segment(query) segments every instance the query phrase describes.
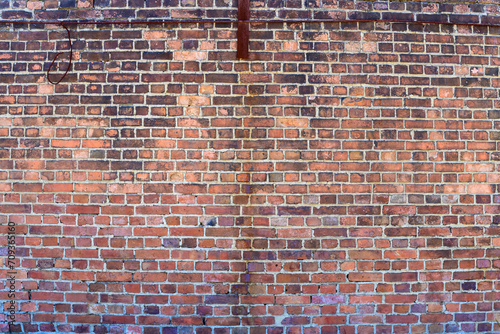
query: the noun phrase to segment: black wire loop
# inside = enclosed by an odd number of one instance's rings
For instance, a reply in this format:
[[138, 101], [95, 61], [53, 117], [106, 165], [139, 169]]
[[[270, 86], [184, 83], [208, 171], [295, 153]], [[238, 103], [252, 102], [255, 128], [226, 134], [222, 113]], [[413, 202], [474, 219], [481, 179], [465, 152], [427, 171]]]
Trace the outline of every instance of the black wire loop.
[[63, 22], [59, 23], [66, 29], [68, 35], [68, 39], [70, 47], [70, 52], [69, 63], [67, 68], [63, 76], [57, 82], [53, 82], [49, 77], [50, 71], [52, 67], [59, 55], [63, 54], [65, 52], [61, 52], [57, 53], [49, 67], [47, 71], [47, 80], [51, 83], [55, 85], [59, 84], [64, 78], [68, 72], [71, 66], [72, 58], [72, 44], [70, 32]]

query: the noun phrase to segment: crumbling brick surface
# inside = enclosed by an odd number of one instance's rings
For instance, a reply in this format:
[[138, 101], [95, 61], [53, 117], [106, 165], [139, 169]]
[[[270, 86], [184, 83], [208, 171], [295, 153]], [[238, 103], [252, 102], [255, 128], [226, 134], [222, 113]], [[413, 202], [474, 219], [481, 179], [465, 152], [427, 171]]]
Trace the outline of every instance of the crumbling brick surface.
[[[491, 333], [500, 330], [500, 194], [500, 135], [499, 64], [500, 22], [496, 3], [453, 3], [272, 0], [250, 2], [252, 19], [310, 19], [369, 20], [338, 23], [255, 23], [250, 25], [250, 60], [236, 60], [236, 23], [71, 25], [72, 67], [58, 86], [48, 82], [46, 72], [57, 53], [62, 52], [49, 75], [52, 82], [60, 79], [69, 62], [67, 32], [58, 25], [12, 23], [0, 25], [0, 222], [2, 253], [0, 277], [7, 277], [7, 222], [16, 225], [16, 321], [11, 331], [24, 332], [121, 333], [235, 333]], [[237, 2], [221, 0], [93, 0], [0, 1], [2, 20], [70, 20], [237, 18]], [[0, 296], [8, 301], [6, 280], [2, 278]], [[9, 332], [4, 311], [0, 331]], [[397, 20], [421, 21], [403, 24]]]

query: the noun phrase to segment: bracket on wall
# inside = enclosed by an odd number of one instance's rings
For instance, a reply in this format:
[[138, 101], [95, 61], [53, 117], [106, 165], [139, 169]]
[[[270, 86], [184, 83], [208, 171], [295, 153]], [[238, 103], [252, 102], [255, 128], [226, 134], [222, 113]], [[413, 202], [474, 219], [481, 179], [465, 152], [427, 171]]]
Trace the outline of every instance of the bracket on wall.
[[249, 10], [249, 0], [238, 0], [238, 19], [237, 42], [237, 59], [249, 59], [249, 21], [250, 17]]

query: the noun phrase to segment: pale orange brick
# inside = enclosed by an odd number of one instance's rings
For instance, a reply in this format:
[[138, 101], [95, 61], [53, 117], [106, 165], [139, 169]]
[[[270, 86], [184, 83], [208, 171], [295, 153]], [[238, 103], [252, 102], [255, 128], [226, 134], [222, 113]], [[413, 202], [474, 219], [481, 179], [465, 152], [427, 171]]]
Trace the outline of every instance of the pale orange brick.
[[495, 164], [493, 163], [470, 163], [466, 164], [466, 171], [469, 172], [493, 172], [495, 167]]
[[467, 192], [471, 194], [487, 194], [494, 193], [495, 186], [490, 184], [469, 184], [471, 185], [467, 185]]
[[469, 75], [469, 68], [466, 66], [456, 66], [455, 69], [455, 75]]
[[145, 31], [144, 34], [144, 38], [147, 39], [163, 39], [167, 37], [167, 32], [163, 30], [154, 30], [152, 31]]
[[214, 87], [213, 85], [209, 85], [204, 84], [200, 85], [200, 94], [213, 94], [214, 92]]
[[186, 110], [186, 114], [187, 116], [196, 117], [200, 115], [200, 108], [198, 107], [187, 107]]
[[28, 1], [27, 4], [27, 8], [30, 9], [36, 9], [36, 10], [44, 8], [43, 7], [43, 1]]
[[180, 105], [209, 105], [210, 103], [210, 98], [205, 96], [180, 96], [178, 101]]
[[377, 52], [377, 43], [366, 43], [366, 42], [362, 44], [362, 50], [365, 52]]
[[[52, 94], [54, 91], [54, 85], [50, 84], [43, 84], [38, 86], [38, 93], [41, 94]], [[38, 1], [37, 3], [39, 3]]]
[[350, 42], [345, 44], [345, 51], [350, 52], [359, 52], [361, 49], [361, 43], [357, 42], [359, 43], [354, 42]]
[[175, 51], [174, 54], [174, 60], [183, 61], [197, 61], [206, 60], [207, 56], [207, 52], [203, 51]]
[[444, 185], [444, 193], [464, 193], [465, 191], [466, 186], [465, 185], [457, 184], [446, 184], [448, 185]]
[[307, 119], [299, 118], [282, 118], [277, 120], [277, 126], [282, 127], [296, 127], [303, 128], [308, 126], [308, 121]]
[[442, 98], [453, 98], [454, 95], [453, 90], [452, 88], [440, 88], [439, 91], [439, 97]]
[[294, 41], [283, 41], [283, 50], [290, 51], [294, 51], [298, 50], [298, 42]]
[[77, 5], [78, 8], [92, 8], [93, 6], [93, 0], [78, 0]]
[[109, 186], [109, 192], [114, 193], [124, 193], [122, 194], [129, 193], [141, 193], [143, 187], [139, 184], [112, 184], [110, 185]]
[[89, 313], [91, 314], [95, 314], [104, 313], [105, 311], [105, 305], [101, 304], [90, 304], [89, 307]]

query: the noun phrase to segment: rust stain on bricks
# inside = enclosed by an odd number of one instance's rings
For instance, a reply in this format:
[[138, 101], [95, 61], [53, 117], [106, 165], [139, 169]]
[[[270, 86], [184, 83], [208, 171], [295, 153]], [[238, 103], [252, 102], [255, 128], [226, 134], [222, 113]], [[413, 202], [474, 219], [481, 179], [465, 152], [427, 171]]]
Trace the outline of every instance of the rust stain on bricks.
[[[247, 204], [241, 206], [240, 216], [237, 220], [239, 227], [239, 240], [242, 251], [242, 259], [245, 265], [244, 273], [240, 275], [240, 282], [242, 286], [240, 297], [240, 304], [245, 308], [244, 313], [246, 321], [251, 322], [251, 317], [250, 310], [252, 303], [252, 297], [254, 293], [251, 276], [251, 267], [253, 262], [252, 255], [254, 251], [254, 219], [252, 197], [253, 192], [252, 183], [253, 172], [252, 161], [252, 156], [253, 152], [252, 145], [247, 145], [252, 139], [251, 129], [245, 127], [246, 119], [252, 116], [251, 109], [242, 104], [239, 112], [234, 116], [241, 116], [242, 120], [241, 129], [241, 159], [240, 190], [241, 200]], [[245, 61], [240, 63], [243, 67], [238, 73], [238, 83], [246, 87], [246, 96], [250, 95], [248, 89], [250, 83], [241, 83], [242, 75], [251, 73], [250, 68], [251, 62]], [[248, 58], [248, 43], [245, 50], [241, 50], [242, 47], [238, 39], [238, 58]], [[239, 25], [238, 30], [242, 29]], [[238, 34], [242, 33], [239, 30]], [[244, 322], [242, 317], [242, 323]]]

